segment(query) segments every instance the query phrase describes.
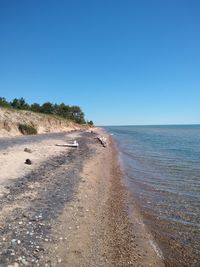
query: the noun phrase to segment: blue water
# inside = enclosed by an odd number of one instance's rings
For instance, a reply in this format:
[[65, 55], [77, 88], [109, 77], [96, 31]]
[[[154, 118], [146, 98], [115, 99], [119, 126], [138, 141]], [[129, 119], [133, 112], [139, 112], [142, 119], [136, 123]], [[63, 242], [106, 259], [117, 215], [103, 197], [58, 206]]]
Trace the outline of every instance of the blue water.
[[151, 231], [155, 239], [163, 252], [167, 266], [200, 266], [200, 164], [200, 125], [180, 125], [178, 126], [119, 126], [105, 127], [113, 136], [117, 143], [122, 161], [128, 188], [132, 194], [143, 215], [144, 221]]

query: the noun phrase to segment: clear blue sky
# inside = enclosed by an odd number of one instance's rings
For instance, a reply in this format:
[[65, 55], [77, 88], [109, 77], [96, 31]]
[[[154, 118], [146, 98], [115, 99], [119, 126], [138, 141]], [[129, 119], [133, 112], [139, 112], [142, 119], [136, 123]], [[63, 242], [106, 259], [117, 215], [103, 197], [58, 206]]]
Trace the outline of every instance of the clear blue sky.
[[35, 102], [42, 103], [46, 101], [57, 102], [64, 102], [71, 105], [80, 105], [88, 118], [93, 120], [98, 125], [145, 124], [190, 123], [200, 123], [200, 0], [194, 0], [75, 0], [71, 1], [63, 0], [0, 0], [0, 96], [5, 96], [8, 100], [22, 96], [30, 103]]

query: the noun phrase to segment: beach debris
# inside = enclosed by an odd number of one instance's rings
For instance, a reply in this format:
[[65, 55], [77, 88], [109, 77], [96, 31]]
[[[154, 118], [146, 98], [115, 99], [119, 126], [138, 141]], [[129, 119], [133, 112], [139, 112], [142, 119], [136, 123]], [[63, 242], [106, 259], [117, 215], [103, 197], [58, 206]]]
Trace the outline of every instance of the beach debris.
[[21, 261], [23, 265], [27, 266], [28, 264], [27, 260], [24, 258], [22, 258]]
[[32, 150], [28, 148], [26, 148], [25, 147], [24, 152], [31, 153], [32, 153]]
[[107, 142], [106, 143], [107, 139], [104, 137], [102, 136], [98, 137], [97, 138], [104, 148], [105, 146], [106, 148]]
[[57, 260], [58, 263], [61, 263], [62, 261], [61, 257], [60, 259], [59, 257]]
[[29, 159], [26, 159], [24, 163], [28, 165], [31, 165], [32, 163], [33, 162]]
[[76, 140], [72, 143], [58, 144], [55, 145], [57, 146], [70, 147], [78, 147], [79, 145], [77, 141]]

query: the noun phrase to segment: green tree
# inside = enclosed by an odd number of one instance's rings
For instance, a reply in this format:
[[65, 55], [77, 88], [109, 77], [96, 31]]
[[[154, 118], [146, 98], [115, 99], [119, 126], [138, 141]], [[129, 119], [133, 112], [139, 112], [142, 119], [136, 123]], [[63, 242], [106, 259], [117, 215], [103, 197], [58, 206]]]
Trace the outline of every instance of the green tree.
[[64, 104], [65, 103], [60, 103], [62, 104], [57, 105], [55, 109], [56, 114], [65, 118], [70, 118], [70, 108], [69, 106]]
[[70, 119], [80, 124], [84, 124], [85, 123], [84, 114], [79, 106], [71, 106], [70, 109]]
[[55, 113], [54, 110], [54, 105], [53, 104], [49, 102], [45, 102], [41, 107], [40, 111], [43, 113], [50, 114], [54, 114]]
[[15, 98], [11, 103], [10, 101], [10, 104], [13, 108], [20, 109], [28, 110], [29, 108], [29, 106], [26, 102], [24, 98], [18, 98], [20, 99]]
[[36, 112], [40, 112], [41, 110], [41, 108], [39, 104], [37, 103], [33, 103], [32, 105], [31, 103], [30, 110]]
[[19, 107], [19, 101], [16, 97], [15, 99], [12, 99], [14, 100], [10, 102], [10, 105], [14, 108], [18, 109]]
[[92, 120], [91, 120], [86, 123], [92, 126], [94, 125], [94, 124]]
[[5, 107], [9, 107], [10, 106], [6, 99], [4, 97], [0, 97], [0, 106]]

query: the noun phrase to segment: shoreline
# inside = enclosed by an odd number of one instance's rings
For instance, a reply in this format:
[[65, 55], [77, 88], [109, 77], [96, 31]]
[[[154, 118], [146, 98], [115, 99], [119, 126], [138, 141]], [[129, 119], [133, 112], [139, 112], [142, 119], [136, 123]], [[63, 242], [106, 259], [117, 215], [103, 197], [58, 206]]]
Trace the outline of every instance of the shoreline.
[[131, 222], [135, 222], [139, 225], [140, 231], [144, 231], [145, 235], [143, 237], [148, 247], [150, 243], [150, 245], [156, 254], [160, 259], [164, 265], [165, 266], [166, 264], [163, 253], [161, 249], [152, 234], [150, 229], [148, 227], [143, 221], [144, 221], [144, 219], [137, 201], [135, 197], [128, 187], [129, 187], [129, 183], [128, 182], [125, 178], [126, 174], [126, 171], [120, 156], [120, 151], [118, 148], [116, 141], [111, 137], [112, 141], [114, 144], [114, 149], [116, 150], [117, 156], [117, 157], [116, 161], [118, 162], [121, 174], [121, 182], [124, 189], [124, 193], [126, 196], [126, 200], [128, 208], [128, 215], [130, 219]]
[[[95, 128], [95, 133], [83, 133], [75, 137], [80, 144], [79, 149], [62, 149], [55, 155], [54, 139], [48, 145], [51, 152], [48, 157], [44, 155], [43, 160], [38, 162], [37, 166], [33, 166], [31, 172], [24, 172], [21, 178], [16, 170], [17, 176], [8, 182], [5, 194], [0, 196], [2, 209], [1, 214], [0, 230], [2, 238], [0, 260], [0, 266], [41, 266], [38, 264], [46, 264], [45, 266], [133, 266], [164, 266], [163, 261], [156, 254], [149, 242], [149, 236], [144, 227], [142, 227], [139, 215], [133, 207], [130, 210], [130, 198], [124, 184], [122, 172], [120, 168], [116, 146], [111, 136], [103, 130]], [[108, 140], [108, 146], [105, 148], [94, 138], [99, 135], [105, 135]], [[41, 156], [43, 141], [34, 146], [40, 148], [40, 152], [37, 157]], [[11, 152], [15, 154], [18, 147]]]
[[[116, 144], [111, 136], [110, 137], [112, 145], [113, 155], [113, 184], [112, 182], [113, 189], [112, 189], [114, 196], [110, 201], [111, 205], [111, 209], [113, 210], [113, 205], [115, 206], [114, 211], [115, 214], [114, 219], [119, 219], [122, 224], [122, 229], [118, 228], [119, 234], [125, 236], [126, 234], [126, 239], [124, 243], [124, 247], [127, 251], [127, 245], [129, 246], [128, 251], [128, 261], [130, 266], [165, 266], [161, 255], [158, 255], [151, 243], [153, 239], [149, 231], [143, 223], [142, 217], [138, 209], [131, 196], [126, 184], [123, 169], [120, 161], [119, 160], [119, 152]], [[123, 266], [123, 264], [116, 265], [116, 263], [112, 266]], [[126, 230], [123, 234], [124, 226]], [[115, 218], [118, 211], [119, 215]], [[116, 177], [118, 178], [117, 183], [116, 182]], [[122, 244], [119, 242], [119, 246]]]

